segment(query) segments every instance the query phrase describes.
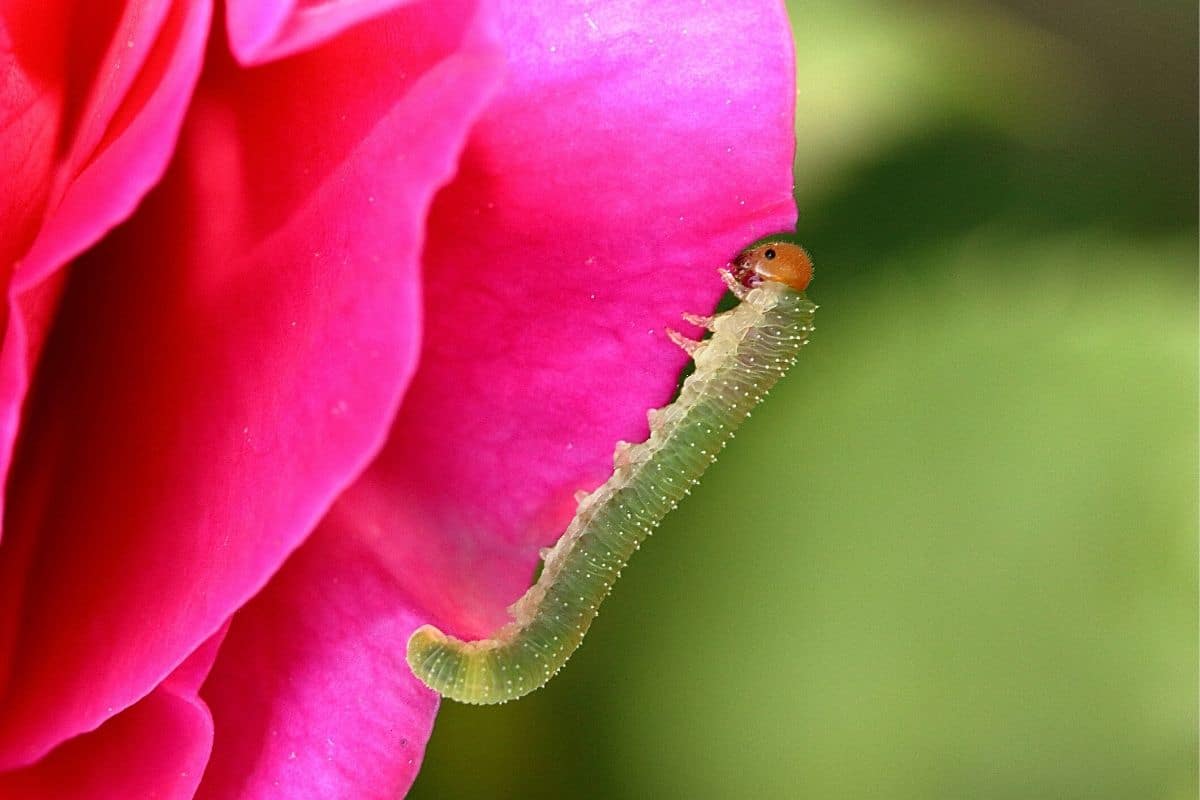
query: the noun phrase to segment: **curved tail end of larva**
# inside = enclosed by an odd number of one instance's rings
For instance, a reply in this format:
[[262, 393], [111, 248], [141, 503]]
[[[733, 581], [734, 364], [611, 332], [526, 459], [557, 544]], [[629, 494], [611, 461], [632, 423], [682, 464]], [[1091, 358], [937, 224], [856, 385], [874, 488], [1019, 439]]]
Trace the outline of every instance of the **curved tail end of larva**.
[[429, 687], [444, 697], [460, 702], [474, 704], [498, 704], [524, 696], [546, 684], [562, 664], [551, 665], [541, 652], [513, 652], [513, 643], [494, 638], [468, 642], [449, 635], [432, 625], [423, 625], [412, 634], [407, 645], [407, 661], [414, 674]]

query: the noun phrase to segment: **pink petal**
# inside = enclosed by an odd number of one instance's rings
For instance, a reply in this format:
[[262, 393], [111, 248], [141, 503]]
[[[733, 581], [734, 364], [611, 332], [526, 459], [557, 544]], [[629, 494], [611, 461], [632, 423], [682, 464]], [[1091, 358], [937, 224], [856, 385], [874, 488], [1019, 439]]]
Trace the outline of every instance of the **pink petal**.
[[14, 772], [0, 774], [0, 797], [28, 800], [126, 800], [130, 798], [192, 798], [203, 772], [212, 742], [212, 722], [202, 702], [162, 689], [157, 689], [148, 696], [111, 720], [95, 732], [72, 739], [37, 764]]
[[[0, 482], [7, 473], [32, 366], [37, 361], [61, 287], [50, 279], [63, 265], [131, 213], [165, 168], [199, 72], [210, 15], [209, 2], [131, 2], [120, 17], [107, 20], [92, 6], [41, 7], [26, 18], [9, 17], [15, 44], [28, 46], [15, 57], [33, 70], [10, 69], [6, 89], [29, 93], [15, 99], [23, 107], [15, 128], [0, 147], [0, 167], [19, 204], [0, 233], [0, 286], [10, 261], [16, 259], [0, 320], [8, 323], [0, 336]], [[58, 64], [47, 54], [60, 49], [70, 30], [70, 63]], [[61, 141], [70, 143], [60, 154], [50, 149]]]
[[239, 61], [244, 64], [264, 63], [313, 47], [331, 38], [344, 29], [406, 3], [411, 0], [230, 0], [227, 4], [227, 24], [230, 46]]
[[17, 288], [30, 287], [101, 237], [112, 226], [128, 217], [149, 187], [158, 181], [174, 148], [180, 126], [200, 72], [211, 11], [208, 2], [133, 2], [118, 22], [75, 131], [71, 150], [61, 165], [46, 220], [15, 274]]
[[257, 598], [239, 612], [203, 695], [213, 709], [217, 732], [212, 760], [198, 796], [210, 800], [288, 797], [297, 800], [347, 797], [386, 800], [402, 796], [417, 774], [437, 706], [436, 697], [411, 678], [404, 657], [407, 638], [420, 622], [410, 600], [397, 591], [397, 582], [368, 542], [346, 535], [336, 520], [326, 520]]
[[0, 618], [15, 634], [0, 655], [10, 674], [0, 720], [0, 763], [29, 764], [67, 737], [90, 728], [139, 699], [266, 582], [380, 445], [415, 364], [420, 319], [416, 268], [430, 196], [452, 173], [468, 127], [495, 85], [498, 60], [469, 3], [426, 5], [350, 32], [317, 52], [251, 71], [240, 70], [215, 50], [180, 141], [179, 155], [165, 181], [132, 219], [77, 263], [43, 361], [9, 494], [8, 534], [0, 554], [0, 586], [25, 585], [1, 598]]
[[3, 177], [5, 191], [0, 194], [0, 288], [7, 288], [14, 263], [26, 249], [36, 234], [51, 186], [58, 144], [58, 135], [66, 114], [67, 74], [63, 44], [69, 20], [70, 3], [65, 1], [56, 3], [48, 1], [42, 4], [6, 5], [0, 13], [0, 74], [5, 75], [0, 90], [0, 172]]
[[708, 312], [723, 290], [716, 269], [757, 236], [792, 228], [793, 80], [790, 32], [778, 3], [690, 2], [596, 3], [584, 9], [546, 2], [535, 16], [514, 0], [501, 12], [508, 30], [510, 81], [473, 132], [459, 175], [434, 206], [427, 249], [427, 330], [421, 365], [384, 452], [342, 500], [358, 532], [386, 531], [397, 542], [388, 556], [404, 590], [440, 625], [463, 636], [485, 636], [506, 620], [505, 608], [527, 588], [539, 548], [555, 540], [574, 511], [573, 491], [593, 488], [608, 476], [616, 440], [642, 441], [648, 433], [645, 411], [668, 402], [685, 357], [665, 336], [665, 327], [683, 328], [680, 311]]
[[0, 797], [28, 800], [124, 800], [131, 798], [158, 798], [162, 800], [193, 798], [209, 757], [213, 738], [213, 723], [206, 705], [196, 697], [196, 690], [210, 669], [224, 632], [204, 643], [163, 684], [133, 706], [109, 720], [97, 730], [67, 741], [34, 765], [0, 775]]
[[[557, 28], [541, 30], [515, 8], [505, 14], [511, 56], [520, 69], [476, 129], [458, 178], [437, 198], [425, 262], [428, 293], [424, 359], [385, 450], [260, 595], [239, 613], [203, 694], [213, 707], [218, 733], [202, 798], [396, 797], [407, 788], [423, 754], [436, 699], [416, 681], [402, 659], [413, 627], [430, 618], [466, 634], [486, 635], [503, 619], [503, 608], [529, 584], [538, 545], [553, 541], [572, 512], [571, 492], [605, 479], [615, 439], [645, 436], [644, 410], [667, 401], [684, 358], [661, 332], [682, 310], [709, 310], [722, 290], [715, 271], [749, 239], [792, 225], [790, 36], [778, 10], [725, 6], [704, 17], [659, 15], [657, 2], [627, 9], [628, 18], [592, 7], [593, 20], [619, 32], [607, 40], [582, 19], [550, 19]], [[735, 64], [744, 48], [760, 54], [752, 75]], [[682, 23], [703, 34], [692, 44], [672, 41]], [[648, 60], [639, 48], [647, 37], [664, 42]], [[539, 20], [555, 15], [548, 3]]]

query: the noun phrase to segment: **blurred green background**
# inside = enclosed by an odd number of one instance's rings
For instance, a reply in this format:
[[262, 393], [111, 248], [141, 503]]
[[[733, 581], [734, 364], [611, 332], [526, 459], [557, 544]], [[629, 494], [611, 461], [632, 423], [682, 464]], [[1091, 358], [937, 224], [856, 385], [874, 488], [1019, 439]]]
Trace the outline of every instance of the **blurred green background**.
[[444, 704], [414, 798], [1195, 798], [1197, 775], [1197, 8], [1192, 0], [1151, 2], [817, 0], [789, 3], [798, 49], [797, 182], [801, 238], [817, 260], [818, 331], [792, 377], [773, 393], [696, 493], [639, 553], [568, 668], [539, 693], [497, 709]]

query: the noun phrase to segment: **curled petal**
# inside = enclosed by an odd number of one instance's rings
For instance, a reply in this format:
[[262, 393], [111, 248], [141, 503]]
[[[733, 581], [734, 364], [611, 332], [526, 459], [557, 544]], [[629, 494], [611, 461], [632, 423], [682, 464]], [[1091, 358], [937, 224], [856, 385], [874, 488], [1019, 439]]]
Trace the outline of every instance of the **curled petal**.
[[418, 267], [426, 213], [433, 194], [453, 173], [466, 132], [500, 75], [495, 49], [471, 2], [425, 4], [358, 27], [318, 51], [245, 72], [214, 47], [169, 175], [133, 218], [77, 263], [44, 357], [12, 482], [4, 553], [0, 553], [0, 620], [10, 626], [0, 658], [8, 679], [0, 715], [0, 765], [26, 765], [69, 736], [90, 729], [143, 696], [267, 581], [381, 444], [416, 362], [420, 325]]
[[245, 64], [258, 64], [286, 56], [318, 45], [346, 28], [409, 2], [409, 0], [231, 0], [227, 4], [227, 24], [230, 46], [239, 61]]
[[[208, 0], [147, 0], [127, 4], [120, 15], [108, 15], [107, 6], [69, 3], [33, 4], [5, 15], [4, 22], [11, 49], [3, 100], [13, 118], [0, 142], [0, 166], [6, 178], [6, 197], [0, 200], [0, 287], [6, 288], [0, 312], [0, 481], [7, 473], [31, 371], [38, 359], [61, 289], [59, 269], [132, 212], [166, 167], [200, 70], [211, 12]], [[60, 43], [70, 40], [64, 57]]]

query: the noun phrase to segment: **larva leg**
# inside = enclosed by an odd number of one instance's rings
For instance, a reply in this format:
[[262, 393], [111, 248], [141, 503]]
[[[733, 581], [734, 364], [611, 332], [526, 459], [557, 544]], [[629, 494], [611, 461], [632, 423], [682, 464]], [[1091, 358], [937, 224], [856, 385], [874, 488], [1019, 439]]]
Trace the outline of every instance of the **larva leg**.
[[630, 452], [633, 446], [631, 443], [624, 441], [618, 441], [614, 449], [613, 463], [614, 469], [620, 469], [628, 466], [633, 461]]
[[[704, 344], [709, 355], [686, 380], [675, 403], [648, 416], [652, 433], [645, 443], [618, 447], [612, 478], [582, 501], [574, 519], [555, 546], [544, 552], [544, 567], [536, 583], [509, 609], [513, 620], [487, 640], [464, 642], [429, 625], [417, 629], [408, 642], [407, 660], [415, 675], [443, 696], [469, 703], [499, 703], [522, 696], [545, 684], [563, 665], [578, 646], [616, 578], [640, 543], [696, 482], [764, 393], [776, 382], [809, 336], [814, 307], [801, 292], [772, 281], [743, 294], [746, 301], [728, 313], [732, 318]], [[678, 337], [694, 347], [700, 344]]]
[[684, 321], [696, 326], [712, 331], [716, 316], [700, 315], [684, 312], [681, 316]]
[[702, 346], [701, 342], [687, 338], [673, 329], [668, 328], [666, 332], [671, 341], [680, 347], [690, 356], [694, 356], [697, 350]]

